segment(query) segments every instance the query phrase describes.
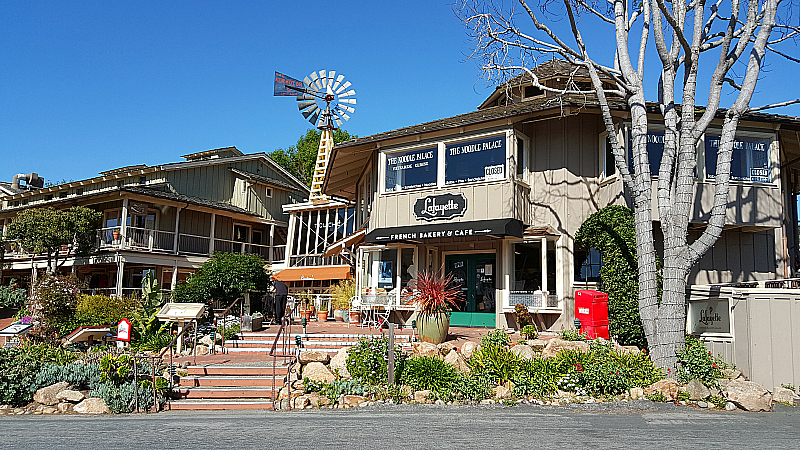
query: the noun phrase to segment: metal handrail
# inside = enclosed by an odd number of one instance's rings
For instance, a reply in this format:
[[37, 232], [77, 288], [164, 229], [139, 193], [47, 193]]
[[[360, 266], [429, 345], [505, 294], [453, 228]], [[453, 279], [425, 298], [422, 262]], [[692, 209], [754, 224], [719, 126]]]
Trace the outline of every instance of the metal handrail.
[[[238, 297], [225, 309], [221, 315], [222, 322], [221, 347], [221, 353], [225, 354], [225, 337], [226, 323], [225, 319], [228, 313], [234, 305], [238, 302], [244, 298]], [[241, 306], [242, 310], [240, 312], [240, 319], [243, 312], [243, 302]], [[217, 317], [215, 313], [215, 320]]]
[[[287, 351], [290, 346], [292, 315], [296, 306], [293, 305], [289, 312], [284, 314], [281, 321], [281, 325], [277, 332], [273, 343], [268, 355], [273, 357], [272, 397], [273, 410], [276, 410], [276, 398], [275, 385], [277, 374], [277, 358], [292, 358], [299, 356]], [[291, 371], [295, 361], [291, 361], [288, 367], [287, 374], [287, 378], [284, 385], [289, 387], [288, 397], [291, 403]], [[282, 335], [285, 335], [282, 344], [283, 349], [281, 353], [277, 353], [276, 351]], [[286, 328], [286, 334], [283, 333]]]
[[[183, 329], [179, 332], [167, 347], [161, 350], [157, 356], [160, 360], [169, 349], [170, 356], [170, 362], [168, 367], [168, 371], [170, 375], [169, 379], [170, 393], [173, 388], [173, 377], [174, 375], [172, 371], [174, 366], [173, 363], [173, 347], [187, 330], [190, 329], [192, 324], [195, 324], [194, 331], [193, 360], [193, 365], [196, 365], [197, 338], [198, 320], [197, 318], [193, 318], [192, 320], [185, 324]], [[155, 387], [155, 378], [153, 381]]]

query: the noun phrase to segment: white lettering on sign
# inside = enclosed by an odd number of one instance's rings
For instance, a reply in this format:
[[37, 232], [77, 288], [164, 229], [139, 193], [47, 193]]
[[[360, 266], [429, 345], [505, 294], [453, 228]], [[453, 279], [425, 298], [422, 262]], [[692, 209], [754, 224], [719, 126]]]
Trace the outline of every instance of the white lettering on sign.
[[584, 314], [588, 315], [590, 313], [589, 308], [578, 308], [579, 315], [580, 314]]
[[503, 143], [503, 139], [498, 139], [490, 141], [481, 143], [462, 145], [464, 146], [454, 146], [449, 149], [449, 153], [451, 156], [476, 152], [493, 149], [501, 147]]
[[504, 164], [489, 166], [485, 166], [484, 171], [484, 179], [487, 181], [503, 180], [505, 178], [504, 173]]
[[443, 215], [442, 213], [447, 211], [460, 209], [454, 200], [450, 200], [444, 204], [436, 204], [436, 197], [429, 197], [424, 199], [424, 212], [431, 216]]

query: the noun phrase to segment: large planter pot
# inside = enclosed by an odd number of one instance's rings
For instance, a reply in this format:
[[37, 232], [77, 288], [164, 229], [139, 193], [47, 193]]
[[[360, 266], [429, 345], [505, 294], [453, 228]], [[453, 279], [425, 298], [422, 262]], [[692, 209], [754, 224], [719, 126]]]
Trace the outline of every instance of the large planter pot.
[[417, 332], [421, 341], [435, 344], [439, 344], [445, 341], [447, 337], [450, 323], [449, 313], [441, 312], [430, 314], [419, 314], [416, 319]]
[[318, 321], [319, 322], [326, 322], [328, 317], [328, 311], [317, 311]]
[[345, 318], [348, 316], [347, 310], [334, 310], [334, 320], [338, 322], [344, 322], [348, 319]]
[[301, 319], [306, 319], [307, 322], [310, 321], [313, 314], [313, 310], [301, 310], [300, 313]]
[[354, 324], [358, 324], [360, 321], [360, 312], [356, 311], [350, 311], [349, 314], [349, 323]]

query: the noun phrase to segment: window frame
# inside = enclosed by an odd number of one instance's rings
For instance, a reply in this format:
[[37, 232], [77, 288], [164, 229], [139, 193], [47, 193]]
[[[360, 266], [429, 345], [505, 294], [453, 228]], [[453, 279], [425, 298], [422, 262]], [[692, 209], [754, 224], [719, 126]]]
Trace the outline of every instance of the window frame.
[[[610, 133], [607, 131], [603, 131], [599, 136], [599, 179], [602, 184], [612, 183], [620, 177], [619, 171], [614, 162], [614, 173], [610, 175], [606, 174], [606, 168], [608, 164], [607, 156], [608, 158], [607, 139]], [[616, 132], [618, 142], [627, 142], [621, 129], [617, 129]], [[627, 165], [629, 160], [628, 155], [627, 145], [624, 145], [623, 156]]]
[[[780, 182], [780, 162], [776, 159], [779, 151], [779, 145], [777, 133], [765, 131], [763, 132], [744, 130], [737, 130], [735, 137], [760, 138], [769, 139], [770, 143], [768, 149], [769, 173], [772, 181], [767, 182], [748, 180], [729, 180], [729, 185], [747, 185], [778, 186]], [[710, 183], [714, 183], [716, 178], [710, 178], [706, 164], [706, 138], [708, 134], [718, 135], [721, 136], [722, 128], [708, 127], [698, 142], [698, 146], [700, 150], [698, 158], [698, 166], [702, 164], [702, 181]]]
[[[513, 177], [516, 181], [522, 182], [530, 187], [530, 177], [531, 169], [530, 165], [531, 157], [531, 151], [530, 138], [525, 134], [515, 129], [513, 134], [514, 138], [513, 156], [516, 165]], [[518, 154], [518, 146], [520, 139], [523, 143], [522, 175], [518, 173], [517, 169], [519, 166], [518, 161], [516, 161]]]

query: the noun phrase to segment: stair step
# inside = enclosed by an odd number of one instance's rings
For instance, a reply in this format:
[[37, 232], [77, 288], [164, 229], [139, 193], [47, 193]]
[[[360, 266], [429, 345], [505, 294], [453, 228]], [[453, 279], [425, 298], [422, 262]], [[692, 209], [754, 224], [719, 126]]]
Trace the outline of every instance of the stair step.
[[[288, 336], [290, 340], [294, 340], [296, 336], [300, 336], [304, 341], [321, 339], [328, 340], [345, 340], [356, 341], [360, 338], [373, 336], [378, 337], [382, 336], [378, 334], [374, 335], [344, 334], [318, 334], [310, 333], [306, 334], [298, 333], [294, 333]], [[278, 333], [254, 332], [249, 333], [240, 333], [238, 337], [245, 339], [253, 338], [256, 339], [262, 339], [271, 338], [269, 342], [273, 342], [277, 334]], [[410, 340], [412, 336], [403, 334], [395, 334], [395, 340]]]
[[213, 400], [186, 400], [172, 401], [168, 404], [167, 409], [174, 410], [236, 410], [247, 409], [251, 410], [266, 409], [273, 409], [273, 402], [262, 399], [240, 399], [238, 400], [215, 401]]
[[[274, 391], [272, 386], [255, 388], [251, 387], [181, 387], [173, 390], [173, 395], [177, 395], [182, 399], [210, 399], [267, 398], [271, 399]], [[275, 391], [279, 390], [282, 386], [282, 382], [278, 382], [275, 387]]]
[[222, 365], [206, 365], [204, 366], [190, 366], [188, 369], [188, 375], [201, 376], [199, 375], [210, 376], [272, 376], [274, 371], [274, 375], [286, 375], [289, 369], [285, 366], [279, 366], [274, 368], [271, 366], [244, 366]]
[[[257, 386], [261, 387], [268, 386], [272, 386], [274, 382], [271, 376], [189, 376], [180, 378], [179, 386], [210, 387], [228, 387]], [[276, 383], [282, 383], [283, 376], [278, 374]]]

